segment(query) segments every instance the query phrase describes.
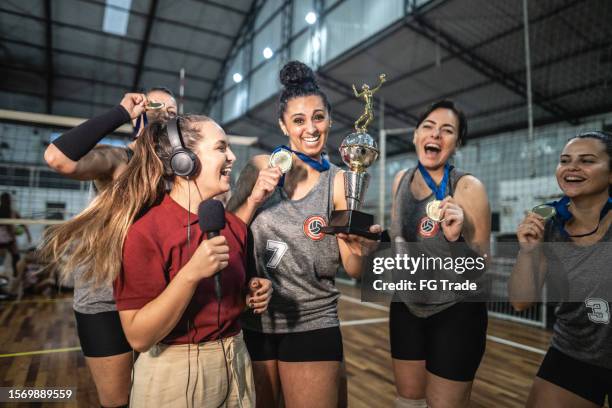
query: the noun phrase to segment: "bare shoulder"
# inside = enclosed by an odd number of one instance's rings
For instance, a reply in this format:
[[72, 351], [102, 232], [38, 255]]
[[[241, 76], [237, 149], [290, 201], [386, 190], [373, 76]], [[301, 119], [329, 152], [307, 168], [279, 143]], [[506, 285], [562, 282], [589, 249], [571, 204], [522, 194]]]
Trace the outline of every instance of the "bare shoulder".
[[395, 177], [394, 178], [392, 186], [392, 191], [394, 195], [399, 186], [399, 184], [401, 180], [408, 170], [404, 169], [396, 173]]
[[104, 174], [99, 178], [112, 177], [115, 175], [117, 167], [128, 164], [129, 160], [127, 149], [124, 147], [105, 145], [96, 145], [93, 150], [83, 158], [88, 160], [83, 160], [84, 164], [89, 161], [90, 165], [100, 170], [101, 174], [106, 170], [108, 174]]
[[393, 183], [395, 184], [399, 183], [399, 182], [404, 175], [407, 171], [407, 169], [403, 169], [399, 171], [398, 171], [394, 177], [394, 179]]
[[485, 198], [487, 194], [485, 185], [478, 179], [472, 175], [466, 175], [461, 177], [457, 183], [455, 190], [455, 196], [469, 196], [475, 194], [479, 196], [484, 194]]
[[475, 215], [478, 214], [490, 213], [489, 201], [486, 189], [483, 183], [475, 177], [471, 175], [466, 175], [458, 180], [454, 196], [460, 206], [467, 212]]
[[115, 155], [119, 157], [124, 160], [127, 160], [126, 149], [126, 147], [118, 146], [107, 145], [103, 144], [98, 144], [100, 145], [96, 145], [92, 151], [102, 153]]

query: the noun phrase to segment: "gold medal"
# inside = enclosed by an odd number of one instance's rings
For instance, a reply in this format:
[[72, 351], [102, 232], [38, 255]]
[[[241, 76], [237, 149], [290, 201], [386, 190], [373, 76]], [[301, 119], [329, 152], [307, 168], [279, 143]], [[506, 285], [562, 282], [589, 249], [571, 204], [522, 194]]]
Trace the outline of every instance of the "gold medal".
[[442, 216], [442, 210], [439, 208], [442, 202], [441, 200], [433, 200], [428, 203], [426, 207], [426, 213], [429, 218], [434, 221], [439, 222], [443, 221]]
[[274, 152], [270, 155], [269, 162], [269, 167], [274, 167], [278, 166], [283, 174], [285, 174], [291, 169], [292, 165], [292, 155], [290, 151], [283, 149], [277, 150], [279, 151]]
[[145, 110], [159, 110], [164, 108], [165, 107], [165, 103], [161, 102], [148, 102], [145, 106]]
[[556, 210], [554, 207], [547, 204], [542, 204], [533, 208], [531, 211], [536, 214], [542, 217], [545, 221], [550, 219], [554, 217], [556, 214]]

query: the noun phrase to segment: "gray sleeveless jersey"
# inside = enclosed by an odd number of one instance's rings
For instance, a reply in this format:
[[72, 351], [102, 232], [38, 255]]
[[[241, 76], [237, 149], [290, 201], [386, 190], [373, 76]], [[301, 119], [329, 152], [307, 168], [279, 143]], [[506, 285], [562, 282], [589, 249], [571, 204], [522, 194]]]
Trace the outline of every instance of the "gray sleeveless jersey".
[[[581, 361], [612, 370], [612, 334], [611, 309], [609, 288], [612, 277], [611, 265], [612, 255], [608, 245], [594, 245], [583, 247], [574, 244], [562, 235], [554, 223], [550, 220], [546, 225], [544, 242], [559, 242], [559, 245], [548, 244], [545, 248], [547, 263], [547, 282], [554, 281], [557, 291], [564, 291], [570, 299], [584, 299], [584, 302], [563, 302], [558, 305], [555, 312], [556, 320], [553, 331], [552, 346], [564, 353]], [[612, 228], [610, 228], [600, 242], [612, 242]]]
[[74, 274], [73, 308], [79, 313], [88, 314], [92, 314], [105, 312], [116, 311], [116, 307], [113, 295], [113, 290], [112, 285], [103, 284], [99, 287], [94, 287], [93, 283], [82, 279], [82, 270], [78, 269]]
[[339, 266], [339, 250], [335, 236], [320, 233], [320, 227], [327, 225], [328, 215], [333, 208], [333, 179], [339, 168], [332, 165], [329, 170], [321, 173], [318, 182], [306, 196], [299, 200], [289, 200], [283, 189], [278, 188], [256, 213], [250, 227], [254, 244], [253, 259], [249, 261], [249, 269], [255, 269], [257, 276], [264, 277], [272, 281], [274, 291], [266, 312], [261, 315], [245, 314], [243, 318], [243, 326], [249, 329], [266, 333], [279, 333], [298, 332], [338, 326], [337, 305], [339, 293], [333, 282]]
[[[395, 197], [395, 212], [393, 216], [390, 232], [392, 242], [419, 243], [419, 248], [423, 250], [425, 256], [442, 258], [453, 257], [448, 243], [445, 238], [440, 224], [429, 219], [426, 214], [426, 207], [429, 202], [436, 199], [433, 193], [419, 201], [413, 196], [410, 185], [418, 168], [411, 168], [406, 171], [399, 184]], [[427, 302], [427, 294], [419, 295], [419, 302], [415, 302], [406, 298], [409, 294], [400, 292], [399, 296], [413, 314], [419, 317], [429, 317], [459, 302], [465, 295], [450, 291], [436, 293], [430, 296], [433, 300]], [[450, 173], [446, 191], [446, 195], [453, 195], [457, 183], [460, 178], [468, 174], [453, 168]], [[457, 278], [457, 282], [464, 281], [455, 272], [445, 273], [444, 277], [450, 279]], [[396, 247], [399, 251], [407, 247], [400, 244]], [[419, 256], [419, 254], [407, 254], [411, 256]]]
[[[89, 282], [82, 279], [83, 271], [78, 269], [74, 273], [74, 282], [73, 307], [77, 312], [85, 314], [94, 314], [98, 313], [116, 311], [116, 307], [113, 294], [113, 289], [111, 284], [104, 284], [99, 287], [95, 287], [92, 282]], [[133, 151], [126, 147], [126, 153], [129, 162], [133, 155]], [[93, 182], [92, 187], [95, 191], [95, 185]]]

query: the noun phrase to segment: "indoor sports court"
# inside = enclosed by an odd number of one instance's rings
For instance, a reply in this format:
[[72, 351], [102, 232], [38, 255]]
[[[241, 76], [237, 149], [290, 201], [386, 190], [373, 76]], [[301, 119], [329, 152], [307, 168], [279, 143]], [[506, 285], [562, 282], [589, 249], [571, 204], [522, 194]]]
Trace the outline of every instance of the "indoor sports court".
[[[612, 195], [612, 2], [605, 0], [4, 0], [0, 12], [0, 406], [133, 407], [609, 407], [612, 391], [611, 255]], [[486, 260], [485, 272], [475, 275], [444, 266], [457, 282], [478, 281], [478, 290], [420, 287], [426, 298], [404, 298], [395, 266], [375, 271], [376, 257], [413, 243], [423, 244], [424, 256]], [[391, 284], [379, 291], [376, 278]]]

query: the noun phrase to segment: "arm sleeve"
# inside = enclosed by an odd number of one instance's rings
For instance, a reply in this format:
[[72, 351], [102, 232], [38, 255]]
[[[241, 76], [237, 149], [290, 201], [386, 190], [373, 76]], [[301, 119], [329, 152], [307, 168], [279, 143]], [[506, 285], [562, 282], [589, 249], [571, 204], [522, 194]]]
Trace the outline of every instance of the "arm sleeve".
[[121, 105], [117, 105], [107, 112], [91, 119], [70, 130], [63, 134], [52, 143], [69, 158], [74, 161], [77, 161], [87, 154], [104, 137], [108, 134], [114, 131], [123, 124], [130, 121], [130, 115]]
[[122, 271], [114, 283], [114, 296], [118, 310], [132, 310], [141, 308], [161, 294], [166, 289], [166, 284], [164, 272], [165, 264], [162, 253], [161, 247], [148, 236], [136, 230], [130, 230], [125, 241], [123, 252]]

